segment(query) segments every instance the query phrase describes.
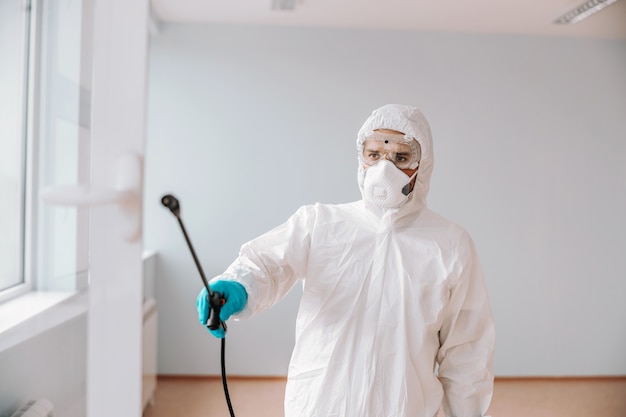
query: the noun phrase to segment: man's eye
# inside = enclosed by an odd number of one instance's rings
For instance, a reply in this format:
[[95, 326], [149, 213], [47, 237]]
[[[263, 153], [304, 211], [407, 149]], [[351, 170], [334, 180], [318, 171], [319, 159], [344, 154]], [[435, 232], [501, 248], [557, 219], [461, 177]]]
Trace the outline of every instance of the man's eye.
[[380, 156], [381, 155], [377, 152], [371, 152], [367, 155], [369, 159], [375, 160], [379, 158]]
[[396, 157], [396, 161], [399, 162], [406, 162], [408, 161], [408, 157], [405, 155], [401, 154], [397, 154]]

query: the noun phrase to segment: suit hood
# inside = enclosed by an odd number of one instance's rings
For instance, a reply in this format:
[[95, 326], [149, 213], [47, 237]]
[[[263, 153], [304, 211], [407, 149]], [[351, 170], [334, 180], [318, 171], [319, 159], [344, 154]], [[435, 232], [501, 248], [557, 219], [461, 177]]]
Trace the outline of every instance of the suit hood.
[[[430, 184], [430, 180], [433, 168], [433, 159], [432, 138], [429, 124], [425, 116], [418, 108], [410, 106], [397, 104], [388, 104], [373, 111], [361, 127], [357, 135], [357, 156], [361, 154], [365, 138], [377, 129], [386, 129], [401, 132], [417, 141], [421, 148], [421, 157], [414, 187], [405, 206], [410, 205], [414, 208], [425, 207]], [[363, 197], [364, 191], [363, 185], [365, 174], [365, 170], [359, 161], [358, 170], [358, 183]]]

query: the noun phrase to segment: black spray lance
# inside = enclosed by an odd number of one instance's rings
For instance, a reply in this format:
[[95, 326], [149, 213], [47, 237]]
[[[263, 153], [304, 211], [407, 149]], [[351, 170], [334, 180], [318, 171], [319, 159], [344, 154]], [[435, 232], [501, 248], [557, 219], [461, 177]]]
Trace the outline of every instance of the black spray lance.
[[[180, 213], [180, 205], [178, 199], [171, 194], [167, 194], [161, 198], [161, 203], [171, 211], [177, 219], [200, 275], [208, 294], [208, 299], [210, 307], [210, 311], [206, 326], [211, 330], [216, 330], [222, 327], [226, 333], [227, 328], [226, 324], [220, 320], [220, 310], [225, 301], [219, 292], [211, 291], [207, 280], [185, 228]], [[227, 384], [225, 366], [225, 336], [221, 343], [221, 365], [222, 379], [226, 400], [231, 417], [235, 416], [230, 399]]]
[[226, 332], [226, 326], [219, 318], [220, 309], [224, 302], [220, 293], [212, 292], [197, 256], [185, 228], [181, 217], [180, 216], [180, 205], [178, 200], [173, 196], [168, 194], [162, 197], [161, 202], [166, 207], [172, 212], [177, 219], [179, 223], [188, 246], [190, 250], [204, 285], [208, 293], [208, 298], [211, 309], [206, 325], [210, 330], [217, 330], [221, 325]]

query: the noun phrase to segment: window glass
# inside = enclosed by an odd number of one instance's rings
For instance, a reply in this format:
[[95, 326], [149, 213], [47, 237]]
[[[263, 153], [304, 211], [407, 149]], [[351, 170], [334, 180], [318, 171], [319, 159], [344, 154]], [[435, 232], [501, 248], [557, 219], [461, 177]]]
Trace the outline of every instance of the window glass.
[[24, 282], [23, 266], [24, 252], [24, 223], [26, 116], [28, 37], [28, 9], [24, 8], [22, 0], [0, 0], [0, 158], [0, 193], [2, 200], [0, 207], [0, 291], [10, 289]]

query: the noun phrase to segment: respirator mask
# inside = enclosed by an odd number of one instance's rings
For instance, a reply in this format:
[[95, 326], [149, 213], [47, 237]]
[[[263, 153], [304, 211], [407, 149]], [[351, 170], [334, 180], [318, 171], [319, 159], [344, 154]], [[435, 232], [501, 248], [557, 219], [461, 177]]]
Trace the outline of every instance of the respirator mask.
[[410, 177], [400, 170], [391, 162], [387, 160], [383, 160], [367, 168], [365, 172], [363, 187], [364, 189], [364, 198], [379, 207], [387, 209], [390, 208], [396, 208], [402, 205], [408, 200], [411, 189], [411, 183], [417, 174], [417, 171]]

